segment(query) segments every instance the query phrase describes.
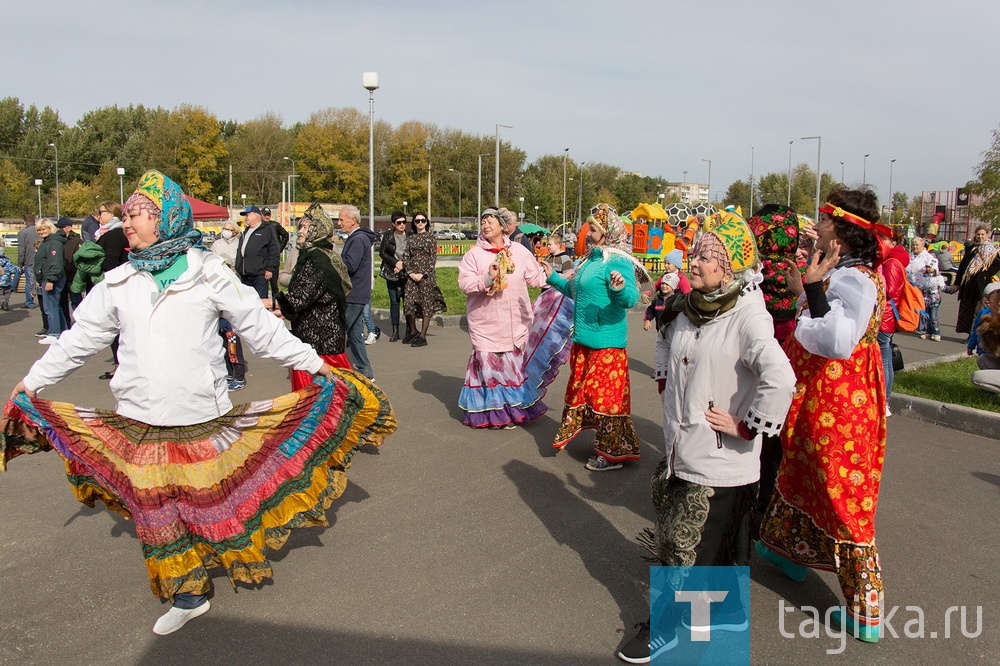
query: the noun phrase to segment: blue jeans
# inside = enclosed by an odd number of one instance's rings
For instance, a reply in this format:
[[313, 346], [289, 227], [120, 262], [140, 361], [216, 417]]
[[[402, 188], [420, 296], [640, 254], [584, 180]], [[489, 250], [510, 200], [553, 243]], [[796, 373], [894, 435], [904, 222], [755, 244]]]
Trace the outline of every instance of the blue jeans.
[[207, 595], [188, 593], [179, 593], [174, 595], [172, 606], [179, 609], [187, 610], [199, 607], [200, 606], [207, 601]]
[[398, 327], [400, 322], [400, 305], [404, 297], [405, 280], [399, 280], [395, 282], [386, 281], [387, 288], [390, 301], [390, 315], [392, 326]]
[[347, 345], [346, 353], [355, 371], [369, 378], [373, 378], [373, 373], [367, 353], [365, 342], [363, 317], [365, 304], [346, 303]]
[[25, 283], [24, 287], [25, 299], [25, 307], [35, 307], [34, 298], [34, 294], [36, 283], [32, 266], [28, 265], [24, 271], [24, 277]]
[[940, 335], [939, 313], [940, 301], [932, 305], [927, 305], [926, 309], [928, 313], [928, 320], [926, 330], [927, 336]]
[[63, 276], [53, 284], [53, 288], [49, 290], [42, 289], [41, 299], [43, 308], [48, 319], [48, 334], [57, 337], [65, 330], [69, 328], [69, 323], [63, 310], [60, 303], [61, 294], [66, 286], [66, 278]]
[[364, 321], [366, 329], [370, 333], [374, 333], [376, 329], [373, 317], [372, 310], [370, 302], [364, 305]]
[[878, 338], [885, 378], [886, 392], [886, 399], [891, 395], [894, 379], [894, 372], [892, 362], [892, 351], [891, 346], [893, 334], [883, 332], [879, 332]]

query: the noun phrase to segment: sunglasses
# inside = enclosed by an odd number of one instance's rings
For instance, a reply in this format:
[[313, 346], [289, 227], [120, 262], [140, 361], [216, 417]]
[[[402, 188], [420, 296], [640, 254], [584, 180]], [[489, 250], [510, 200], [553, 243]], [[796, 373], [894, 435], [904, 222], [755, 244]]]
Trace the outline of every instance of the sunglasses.
[[398, 219], [393, 222], [393, 224], [404, 224], [406, 223], [405, 219]]
[[105, 209], [99, 209], [98, 212], [98, 214], [110, 213], [111, 212]]
[[418, 219], [414, 219], [414, 222], [417, 223], [427, 223], [428, 221], [427, 219], [419, 218]]

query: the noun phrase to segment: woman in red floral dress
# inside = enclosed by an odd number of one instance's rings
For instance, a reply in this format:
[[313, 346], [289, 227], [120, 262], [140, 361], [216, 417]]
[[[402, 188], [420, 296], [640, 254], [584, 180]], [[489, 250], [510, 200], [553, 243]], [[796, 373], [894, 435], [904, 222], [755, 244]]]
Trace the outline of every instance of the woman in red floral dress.
[[886, 234], [889, 229], [875, 223], [879, 217], [877, 200], [871, 190], [839, 190], [832, 191], [817, 220], [817, 251], [803, 276], [807, 306], [785, 348], [796, 375], [796, 393], [781, 436], [784, 452], [775, 493], [767, 512], [756, 547], [759, 555], [782, 568], [794, 581], [804, 580], [807, 567], [837, 572], [847, 604], [846, 618], [841, 608], [834, 611], [831, 619], [860, 640], [878, 641], [883, 604], [883, 586], [875, 539], [874, 522], [884, 457], [886, 396], [881, 357], [877, 339], [885, 300], [884, 287], [874, 269], [880, 255], [877, 234]]

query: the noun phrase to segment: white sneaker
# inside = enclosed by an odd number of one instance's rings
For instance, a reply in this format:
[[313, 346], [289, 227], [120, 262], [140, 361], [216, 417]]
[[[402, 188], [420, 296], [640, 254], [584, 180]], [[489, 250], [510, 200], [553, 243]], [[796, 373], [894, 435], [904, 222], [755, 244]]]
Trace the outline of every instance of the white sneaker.
[[376, 343], [377, 339], [375, 332], [370, 332], [365, 340], [365, 345], [371, 345]]
[[891, 417], [892, 415], [892, 413], [887, 403], [886, 408], [886, 417]]
[[49, 345], [53, 344], [59, 340], [57, 336], [50, 335], [46, 335], [46, 336], [38, 340], [38, 343], [44, 345]]
[[159, 635], [167, 635], [176, 631], [185, 625], [188, 621], [206, 613], [210, 608], [210, 603], [207, 599], [204, 604], [192, 609], [181, 609], [172, 607], [155, 622], [153, 629], [153, 633]]

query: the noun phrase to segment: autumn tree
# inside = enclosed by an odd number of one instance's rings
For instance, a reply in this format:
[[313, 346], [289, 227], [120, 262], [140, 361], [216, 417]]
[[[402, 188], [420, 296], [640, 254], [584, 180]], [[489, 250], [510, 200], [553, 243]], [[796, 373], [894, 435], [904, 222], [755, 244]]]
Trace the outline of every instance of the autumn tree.
[[228, 173], [227, 150], [220, 133], [221, 126], [217, 118], [202, 107], [183, 105], [170, 112], [156, 112], [150, 124], [145, 146], [148, 168], [155, 168], [177, 181], [186, 193], [201, 199], [214, 199], [216, 195], [228, 190]]
[[990, 148], [983, 153], [983, 161], [975, 168], [976, 180], [969, 184], [971, 191], [983, 197], [982, 204], [970, 206], [970, 213], [973, 217], [977, 217], [994, 229], [1000, 228], [1000, 129], [995, 129], [992, 133], [993, 140]]
[[292, 133], [284, 127], [281, 117], [273, 113], [266, 113], [256, 118], [236, 126], [231, 137], [227, 142], [229, 154], [234, 171], [234, 192], [247, 194], [249, 203], [262, 204], [281, 200], [281, 183], [289, 172], [291, 165], [287, 157], [294, 159]]

